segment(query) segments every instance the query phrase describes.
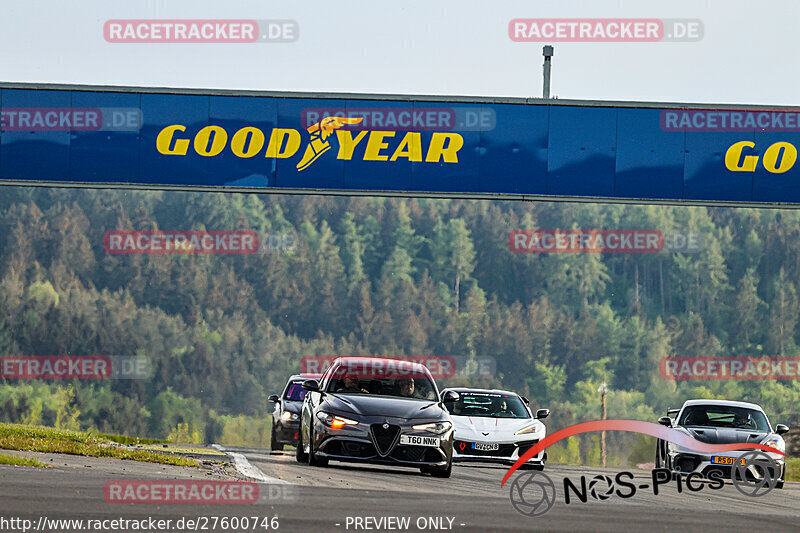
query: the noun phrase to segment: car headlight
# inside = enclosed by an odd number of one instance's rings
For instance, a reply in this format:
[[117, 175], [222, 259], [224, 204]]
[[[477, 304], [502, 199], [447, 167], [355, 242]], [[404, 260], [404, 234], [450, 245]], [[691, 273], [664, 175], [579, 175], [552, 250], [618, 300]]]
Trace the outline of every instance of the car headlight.
[[290, 421], [288, 420], [296, 421], [300, 419], [299, 414], [288, 411], [284, 411], [281, 416], [281, 419], [285, 421]]
[[436, 434], [440, 434], [444, 433], [449, 430], [452, 426], [451, 422], [445, 421], [444, 422], [440, 422], [421, 424], [412, 426], [412, 429], [422, 431], [427, 431]]
[[782, 438], [778, 437], [773, 437], [763, 442], [762, 444], [776, 449], [785, 454], [785, 442]]
[[357, 425], [359, 422], [352, 420], [336, 415], [332, 415], [323, 411], [317, 412], [317, 418], [325, 424], [335, 429], [339, 429], [347, 425]]
[[538, 423], [534, 423], [525, 427], [524, 427], [516, 432], [515, 435], [519, 435], [535, 433], [539, 431], [539, 427]]

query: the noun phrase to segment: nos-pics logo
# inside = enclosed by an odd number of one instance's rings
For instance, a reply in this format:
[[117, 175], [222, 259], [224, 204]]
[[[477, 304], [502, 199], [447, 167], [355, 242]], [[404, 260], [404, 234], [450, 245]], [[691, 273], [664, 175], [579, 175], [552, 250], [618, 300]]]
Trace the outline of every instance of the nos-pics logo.
[[[569, 505], [577, 500], [586, 504], [590, 498], [599, 501], [605, 501], [614, 496], [625, 499], [635, 496], [638, 490], [652, 490], [653, 495], [658, 495], [660, 486], [674, 482], [679, 493], [686, 489], [690, 492], [699, 492], [705, 489], [718, 490], [724, 486], [723, 471], [714, 469], [705, 476], [696, 472], [683, 476], [674, 473], [668, 469], [658, 468], [652, 470], [649, 484], [644, 477], [635, 481], [634, 473], [623, 471], [613, 475], [601, 474], [588, 478], [582, 475], [577, 482], [565, 477], [563, 481], [563, 491], [564, 503]], [[758, 497], [765, 495], [777, 486], [780, 469], [774, 460], [761, 451], [751, 451], [740, 456], [731, 470], [731, 480], [738, 491], [747, 496]], [[532, 471], [517, 476], [512, 483], [510, 489], [510, 500], [513, 507], [520, 513], [527, 516], [539, 516], [548, 512], [556, 502], [556, 486], [552, 479], [541, 471]]]

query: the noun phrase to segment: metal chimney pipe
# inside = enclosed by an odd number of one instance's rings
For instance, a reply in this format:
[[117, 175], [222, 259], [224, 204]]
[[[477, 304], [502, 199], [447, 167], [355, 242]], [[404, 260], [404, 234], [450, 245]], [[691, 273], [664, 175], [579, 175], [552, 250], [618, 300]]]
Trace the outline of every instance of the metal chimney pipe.
[[544, 64], [543, 67], [543, 98], [550, 99], [551, 66], [551, 59], [554, 54], [554, 47], [551, 45], [547, 45], [543, 47]]

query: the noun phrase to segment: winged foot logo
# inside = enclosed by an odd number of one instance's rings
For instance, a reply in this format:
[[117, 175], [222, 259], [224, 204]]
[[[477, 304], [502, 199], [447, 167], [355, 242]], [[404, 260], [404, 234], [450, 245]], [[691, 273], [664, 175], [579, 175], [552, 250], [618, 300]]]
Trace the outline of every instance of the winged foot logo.
[[360, 124], [364, 118], [332, 117], [326, 117], [321, 121], [309, 127], [310, 140], [303, 157], [297, 165], [298, 171], [302, 171], [315, 161], [321, 155], [329, 149], [330, 145], [326, 140], [337, 129], [346, 124]]
[[[464, 144], [463, 136], [454, 132], [432, 132], [424, 137], [420, 131], [348, 130], [346, 126], [359, 125], [364, 117], [348, 117], [328, 116], [306, 128], [308, 139], [302, 157], [296, 165], [298, 171], [305, 170], [332, 148], [331, 139], [335, 137], [338, 145], [337, 159], [347, 161], [358, 159], [363, 161], [390, 162], [402, 161], [441, 164], [454, 164], [459, 162], [458, 155]], [[302, 143], [300, 130], [285, 128], [273, 128], [268, 133], [254, 126], [245, 126], [236, 131], [229, 137], [228, 130], [218, 125], [205, 126], [192, 136], [187, 134], [187, 126], [180, 124], [172, 124], [161, 129], [156, 139], [156, 148], [160, 154], [168, 156], [187, 156], [190, 144], [197, 155], [204, 157], [216, 157], [228, 150], [238, 158], [248, 159], [260, 154], [266, 158], [284, 159], [293, 157], [299, 150]]]

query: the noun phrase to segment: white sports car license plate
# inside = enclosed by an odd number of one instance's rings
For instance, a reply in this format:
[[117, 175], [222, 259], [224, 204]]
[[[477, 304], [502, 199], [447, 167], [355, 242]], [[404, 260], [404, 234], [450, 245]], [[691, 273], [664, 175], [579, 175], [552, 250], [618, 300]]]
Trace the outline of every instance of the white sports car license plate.
[[402, 434], [400, 437], [400, 444], [407, 445], [425, 446], [434, 447], [439, 447], [440, 443], [440, 439], [436, 437], [426, 437], [411, 435]]
[[495, 451], [499, 450], [499, 444], [495, 443], [474, 443], [473, 448], [478, 451]]

